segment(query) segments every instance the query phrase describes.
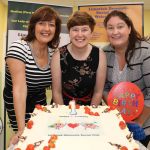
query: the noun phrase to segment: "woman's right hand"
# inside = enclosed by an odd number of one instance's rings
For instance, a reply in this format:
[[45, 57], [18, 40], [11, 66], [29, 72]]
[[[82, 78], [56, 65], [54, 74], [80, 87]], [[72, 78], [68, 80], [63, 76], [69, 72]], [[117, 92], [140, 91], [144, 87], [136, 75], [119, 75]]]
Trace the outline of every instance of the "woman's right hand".
[[23, 132], [24, 131], [16, 131], [18, 132], [11, 137], [9, 145], [13, 145], [17, 144], [19, 140], [19, 136], [21, 136]]

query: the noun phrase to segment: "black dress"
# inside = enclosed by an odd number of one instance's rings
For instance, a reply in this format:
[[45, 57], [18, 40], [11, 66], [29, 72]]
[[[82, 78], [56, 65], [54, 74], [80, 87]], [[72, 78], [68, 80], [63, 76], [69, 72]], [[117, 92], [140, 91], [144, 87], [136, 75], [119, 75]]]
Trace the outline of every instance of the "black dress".
[[96, 80], [96, 73], [99, 63], [99, 48], [95, 46], [92, 45], [92, 49], [87, 59], [85, 60], [75, 60], [70, 53], [67, 48], [67, 45], [66, 45], [60, 48], [60, 62], [62, 73], [62, 87], [64, 104], [67, 105], [69, 104], [69, 101], [73, 99], [77, 101], [75, 102], [80, 105], [90, 105]]

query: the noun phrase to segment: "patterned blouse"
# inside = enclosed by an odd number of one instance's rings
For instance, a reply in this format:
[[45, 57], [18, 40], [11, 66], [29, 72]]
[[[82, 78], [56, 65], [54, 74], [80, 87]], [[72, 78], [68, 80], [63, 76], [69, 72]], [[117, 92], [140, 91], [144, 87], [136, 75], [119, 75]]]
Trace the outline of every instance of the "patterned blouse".
[[99, 48], [92, 45], [92, 49], [89, 55], [86, 60], [78, 60], [74, 59], [70, 53], [67, 48], [67, 45], [66, 45], [61, 48], [60, 49], [60, 61], [62, 73], [62, 85], [64, 104], [67, 105], [68, 105], [69, 101], [73, 99], [75, 99], [77, 104], [84, 105], [90, 105], [91, 99], [93, 94], [93, 90], [95, 85], [96, 79], [96, 73], [99, 63]]

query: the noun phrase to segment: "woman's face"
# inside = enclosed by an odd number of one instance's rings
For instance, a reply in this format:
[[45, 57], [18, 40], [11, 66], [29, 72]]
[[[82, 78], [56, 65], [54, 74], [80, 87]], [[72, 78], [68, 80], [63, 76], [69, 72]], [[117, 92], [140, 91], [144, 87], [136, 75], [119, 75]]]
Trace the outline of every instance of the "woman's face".
[[79, 48], [83, 48], [87, 46], [89, 42], [90, 38], [91, 40], [92, 33], [90, 28], [89, 25], [80, 25], [82, 26], [77, 26], [71, 27], [69, 32], [71, 43], [72, 41], [72, 45]]
[[35, 28], [35, 36], [37, 41], [42, 44], [46, 44], [53, 39], [53, 38], [55, 34], [56, 27], [55, 20], [50, 20], [52, 21], [40, 21], [36, 23]]
[[115, 17], [111, 17], [110, 19], [107, 23], [107, 25], [106, 29], [108, 38], [111, 44], [112, 45], [114, 45], [112, 46], [119, 49], [122, 48], [127, 47], [128, 43], [129, 36], [131, 29], [124, 21], [117, 16], [113, 16]]

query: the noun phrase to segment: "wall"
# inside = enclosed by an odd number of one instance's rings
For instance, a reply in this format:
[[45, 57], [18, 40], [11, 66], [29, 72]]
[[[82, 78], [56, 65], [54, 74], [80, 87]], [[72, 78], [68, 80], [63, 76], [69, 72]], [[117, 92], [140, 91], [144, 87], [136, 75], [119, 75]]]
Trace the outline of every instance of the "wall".
[[[3, 96], [2, 92], [4, 80], [4, 58], [5, 48], [6, 42], [5, 44], [6, 38], [6, 32], [7, 16], [7, 8], [0, 0], [0, 117], [2, 120], [3, 123], [4, 121], [4, 109]], [[4, 143], [4, 129], [3, 131], [0, 135], [0, 148], [2, 148]]]
[[[2, 89], [2, 82], [3, 84], [4, 80], [2, 80], [4, 65], [3, 67], [4, 63], [4, 58], [5, 48], [6, 42], [5, 44], [6, 40], [6, 36], [7, 22], [7, 7], [0, 2], [0, 84], [1, 82], [0, 87], [0, 99], [2, 99], [2, 92], [1, 87]], [[1, 112], [2, 110], [0, 109], [0, 116], [2, 112]], [[0, 102], [0, 107], [1, 105], [1, 100]]]
[[150, 10], [145, 10], [144, 13], [144, 35], [146, 36], [150, 36]]

